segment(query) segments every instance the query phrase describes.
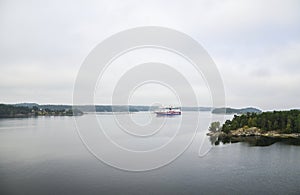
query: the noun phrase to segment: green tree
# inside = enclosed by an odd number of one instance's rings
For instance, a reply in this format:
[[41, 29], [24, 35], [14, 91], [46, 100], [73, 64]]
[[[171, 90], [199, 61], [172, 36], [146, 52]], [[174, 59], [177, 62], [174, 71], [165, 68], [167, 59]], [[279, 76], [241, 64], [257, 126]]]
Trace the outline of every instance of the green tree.
[[300, 133], [300, 114], [298, 114], [298, 115], [295, 122], [295, 131], [298, 133]]
[[221, 130], [220, 123], [219, 121], [215, 121], [217, 122], [212, 122], [209, 128], [209, 131], [214, 132], [220, 131]]
[[292, 122], [290, 118], [287, 120], [286, 130], [285, 128], [285, 133], [291, 133], [292, 131]]

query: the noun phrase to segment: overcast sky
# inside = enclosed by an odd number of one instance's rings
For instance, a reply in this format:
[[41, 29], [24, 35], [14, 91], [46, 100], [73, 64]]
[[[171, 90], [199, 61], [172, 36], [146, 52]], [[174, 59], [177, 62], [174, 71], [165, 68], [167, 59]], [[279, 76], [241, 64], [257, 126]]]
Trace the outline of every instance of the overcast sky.
[[[266, 110], [296, 108], [300, 108], [300, 1], [296, 0], [263, 0], [189, 0], [182, 1], [170, 0], [158, 0], [144, 1], [140, 0], [74, 1], [42, 1], [0, 0], [0, 102], [9, 103], [23, 102], [52, 103], [72, 104], [72, 92], [75, 79], [81, 64], [92, 49], [104, 39], [120, 31], [135, 27], [151, 25], [167, 27], [183, 32], [196, 40], [206, 49], [217, 65], [224, 83], [226, 95], [226, 105], [234, 107], [254, 106]], [[97, 103], [107, 104], [104, 96]], [[138, 92], [135, 97], [139, 103], [138, 96], [146, 94]], [[203, 106], [210, 103], [203, 98]]]

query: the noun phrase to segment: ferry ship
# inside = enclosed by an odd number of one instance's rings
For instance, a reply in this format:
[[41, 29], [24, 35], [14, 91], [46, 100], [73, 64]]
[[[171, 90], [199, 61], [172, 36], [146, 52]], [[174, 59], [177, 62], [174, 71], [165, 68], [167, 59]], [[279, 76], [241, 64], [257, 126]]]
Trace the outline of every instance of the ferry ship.
[[181, 115], [181, 109], [178, 107], [174, 107], [168, 106], [170, 107], [163, 107], [156, 111], [155, 112], [156, 114], [161, 116], [162, 115], [169, 115], [167, 116], [176, 115]]

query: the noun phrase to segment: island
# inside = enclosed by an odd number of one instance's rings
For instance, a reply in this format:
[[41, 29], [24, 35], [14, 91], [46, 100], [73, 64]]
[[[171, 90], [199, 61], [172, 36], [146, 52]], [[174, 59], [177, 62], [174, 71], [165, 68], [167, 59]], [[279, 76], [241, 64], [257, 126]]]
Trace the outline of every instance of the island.
[[212, 112], [214, 114], [239, 114], [256, 113], [261, 113], [263, 112], [259, 109], [251, 107], [237, 109], [235, 108], [226, 107], [222, 108], [216, 108], [212, 109], [211, 113]]
[[256, 113], [250, 113], [238, 115], [234, 115], [233, 120], [228, 120], [221, 126], [219, 121], [212, 122], [209, 128], [209, 133], [206, 134], [211, 137], [211, 142], [217, 146], [220, 142], [225, 143], [231, 143], [247, 141], [249, 142], [258, 141], [269, 141], [273, 142], [280, 141], [287, 139], [298, 145], [300, 141], [300, 110], [290, 110], [288, 111], [279, 111]]
[[28, 117], [47, 116], [78, 116], [83, 115], [83, 112], [78, 109], [74, 109], [71, 107], [67, 109], [59, 109], [39, 108], [38, 106], [34, 105], [32, 107], [26, 106], [16, 105], [12, 105], [0, 104], [0, 118], [24, 118]]

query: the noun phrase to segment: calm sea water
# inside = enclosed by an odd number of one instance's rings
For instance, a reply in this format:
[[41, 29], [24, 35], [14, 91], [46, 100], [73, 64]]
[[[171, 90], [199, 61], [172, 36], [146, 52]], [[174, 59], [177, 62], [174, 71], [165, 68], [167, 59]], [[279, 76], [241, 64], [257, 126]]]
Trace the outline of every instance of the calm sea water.
[[[199, 134], [185, 153], [168, 165], [152, 171], [142, 172], [131, 172], [119, 170], [111, 167], [96, 159], [85, 147], [78, 136], [73, 117], [44, 117], [24, 119], [0, 119], [0, 194], [128, 194], [258, 194], [300, 194], [300, 147], [279, 142], [266, 147], [254, 147], [244, 143], [226, 144], [213, 147], [205, 156], [199, 157], [198, 153], [204, 131], [209, 127], [211, 114], [203, 112], [200, 116]], [[148, 113], [136, 113], [133, 118], [137, 122], [142, 124], [150, 118], [155, 121], [163, 120]], [[113, 124], [114, 119], [112, 115], [98, 115], [97, 117], [112, 127], [108, 130], [118, 133]], [[89, 128], [89, 122], [95, 115], [84, 115], [78, 120], [86, 121], [86, 127]], [[179, 116], [165, 119], [175, 125], [180, 120]], [[153, 145], [161, 142], [165, 138], [153, 140]], [[203, 147], [211, 147], [207, 137]], [[121, 139], [126, 143], [131, 143], [130, 137]], [[199, 113], [191, 112], [183, 114], [192, 116]], [[145, 147], [141, 142], [134, 147]]]

